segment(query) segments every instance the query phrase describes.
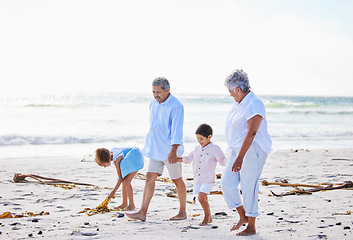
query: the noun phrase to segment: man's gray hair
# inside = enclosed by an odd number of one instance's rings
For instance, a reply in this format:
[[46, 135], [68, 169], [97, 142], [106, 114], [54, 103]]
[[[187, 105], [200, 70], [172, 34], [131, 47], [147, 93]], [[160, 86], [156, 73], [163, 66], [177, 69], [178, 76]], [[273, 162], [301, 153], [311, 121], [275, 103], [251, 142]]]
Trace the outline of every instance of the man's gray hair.
[[152, 83], [152, 86], [156, 86], [161, 85], [161, 88], [164, 90], [170, 89], [170, 85], [168, 80], [166, 78], [162, 77], [158, 77], [154, 79]]
[[235, 92], [236, 87], [238, 87], [245, 93], [249, 91], [250, 90], [250, 86], [247, 74], [242, 70], [240, 69], [236, 69], [233, 73], [228, 76], [225, 81], [224, 84], [229, 90], [234, 90]]

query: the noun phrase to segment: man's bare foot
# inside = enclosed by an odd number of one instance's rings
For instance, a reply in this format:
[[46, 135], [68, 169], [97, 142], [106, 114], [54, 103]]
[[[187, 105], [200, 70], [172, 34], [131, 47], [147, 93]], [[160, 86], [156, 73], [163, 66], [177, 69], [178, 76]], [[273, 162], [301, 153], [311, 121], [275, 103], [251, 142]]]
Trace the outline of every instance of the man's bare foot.
[[243, 217], [245, 218], [240, 218], [237, 224], [236, 225], [232, 225], [234, 226], [229, 230], [232, 231], [240, 229], [240, 227], [244, 224], [248, 223], [248, 217]]
[[135, 210], [135, 206], [134, 205], [130, 206], [130, 205], [122, 209], [124, 211], [130, 211]]
[[202, 226], [204, 226], [208, 224], [212, 223], [212, 219], [211, 216], [207, 217], [205, 216], [203, 220], [199, 225]]
[[246, 229], [241, 232], [240, 232], [235, 235], [240, 236], [248, 236], [255, 235], [256, 233], [256, 232], [255, 228], [247, 227]]
[[126, 216], [132, 219], [144, 221], [146, 221], [146, 215], [142, 213], [139, 211], [135, 213], [126, 213]]
[[179, 212], [176, 216], [175, 216], [169, 219], [170, 221], [174, 221], [183, 220], [187, 218], [187, 216], [186, 212], [180, 211]]

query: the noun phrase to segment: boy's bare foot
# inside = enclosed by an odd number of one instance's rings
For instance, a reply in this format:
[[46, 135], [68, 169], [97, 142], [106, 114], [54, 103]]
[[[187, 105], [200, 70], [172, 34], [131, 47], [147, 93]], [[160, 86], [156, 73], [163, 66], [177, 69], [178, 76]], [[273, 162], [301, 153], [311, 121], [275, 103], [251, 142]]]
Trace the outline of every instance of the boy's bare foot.
[[175, 216], [169, 219], [170, 221], [174, 221], [183, 220], [187, 218], [187, 216], [186, 212], [182, 211], [178, 211], [180, 212]]
[[255, 235], [256, 233], [256, 232], [255, 228], [247, 227], [246, 229], [241, 232], [240, 232], [235, 235], [240, 236], [248, 236]]
[[212, 219], [211, 216], [207, 217], [205, 215], [205, 217], [201, 223], [198, 225], [203, 226], [204, 226], [208, 224], [212, 223]]
[[132, 219], [144, 221], [146, 221], [146, 215], [142, 213], [139, 211], [135, 213], [126, 213], [126, 216]]
[[130, 205], [122, 209], [124, 211], [130, 211], [135, 210], [135, 206], [133, 206], [135, 205], [131, 206]]
[[248, 223], [248, 217], [243, 217], [245, 218], [240, 218], [237, 224], [236, 225], [232, 225], [234, 226], [229, 230], [232, 231], [240, 229], [240, 227], [244, 224]]

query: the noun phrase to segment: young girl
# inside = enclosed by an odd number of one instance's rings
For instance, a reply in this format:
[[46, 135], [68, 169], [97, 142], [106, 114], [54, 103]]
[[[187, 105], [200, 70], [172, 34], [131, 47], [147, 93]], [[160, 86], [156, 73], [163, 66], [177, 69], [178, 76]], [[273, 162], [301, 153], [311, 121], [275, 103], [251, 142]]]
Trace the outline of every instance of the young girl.
[[194, 179], [194, 183], [193, 192], [198, 195], [198, 199], [204, 211], [205, 215], [203, 221], [199, 225], [203, 226], [208, 224], [212, 222], [211, 214], [207, 196], [211, 191], [215, 181], [215, 169], [218, 161], [223, 166], [226, 164], [227, 160], [220, 147], [215, 145], [211, 142], [212, 132], [212, 128], [206, 124], [201, 124], [196, 131], [196, 136], [198, 141], [200, 145], [196, 146], [194, 150], [186, 157], [178, 158], [178, 161], [188, 164], [192, 162]]
[[109, 201], [112, 197], [113, 198], [121, 183], [122, 183], [122, 195], [123, 199], [122, 204], [115, 208], [117, 209], [121, 209], [126, 211], [135, 210], [135, 207], [133, 197], [133, 191], [132, 187], [131, 182], [138, 170], [142, 169], [144, 166], [144, 159], [142, 154], [138, 148], [114, 148], [110, 150], [103, 148], [99, 148], [96, 150], [95, 159], [96, 163], [100, 166], [107, 167], [111, 165], [111, 162], [113, 162], [116, 168], [118, 176], [118, 180], [114, 188], [108, 197]]

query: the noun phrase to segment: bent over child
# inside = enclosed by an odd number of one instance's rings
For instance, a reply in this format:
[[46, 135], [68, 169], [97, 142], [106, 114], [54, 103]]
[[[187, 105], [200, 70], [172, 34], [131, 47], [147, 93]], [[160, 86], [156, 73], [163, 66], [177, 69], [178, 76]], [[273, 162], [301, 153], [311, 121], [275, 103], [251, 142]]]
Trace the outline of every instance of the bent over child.
[[211, 126], [206, 124], [202, 124], [197, 128], [196, 132], [196, 136], [198, 141], [200, 145], [196, 146], [194, 150], [187, 156], [178, 159], [178, 161], [188, 164], [192, 163], [194, 179], [193, 185], [193, 192], [198, 195], [198, 199], [204, 211], [205, 215], [203, 221], [198, 225], [206, 225], [212, 222], [212, 219], [207, 195], [210, 194], [214, 184], [216, 175], [215, 172], [217, 162], [224, 166], [226, 165], [227, 159], [223, 153], [220, 147], [216, 145], [211, 142], [211, 138], [213, 133]]
[[113, 198], [116, 192], [122, 183], [122, 196], [123, 200], [121, 205], [115, 208], [120, 209], [127, 211], [134, 210], [135, 208], [133, 197], [133, 189], [131, 183], [132, 180], [138, 171], [144, 167], [144, 159], [142, 154], [138, 148], [114, 148], [110, 150], [103, 148], [97, 148], [95, 158], [96, 163], [100, 166], [107, 167], [111, 165], [111, 162], [113, 162], [116, 168], [118, 176], [118, 180], [114, 188], [109, 195], [108, 198], [109, 199]]

